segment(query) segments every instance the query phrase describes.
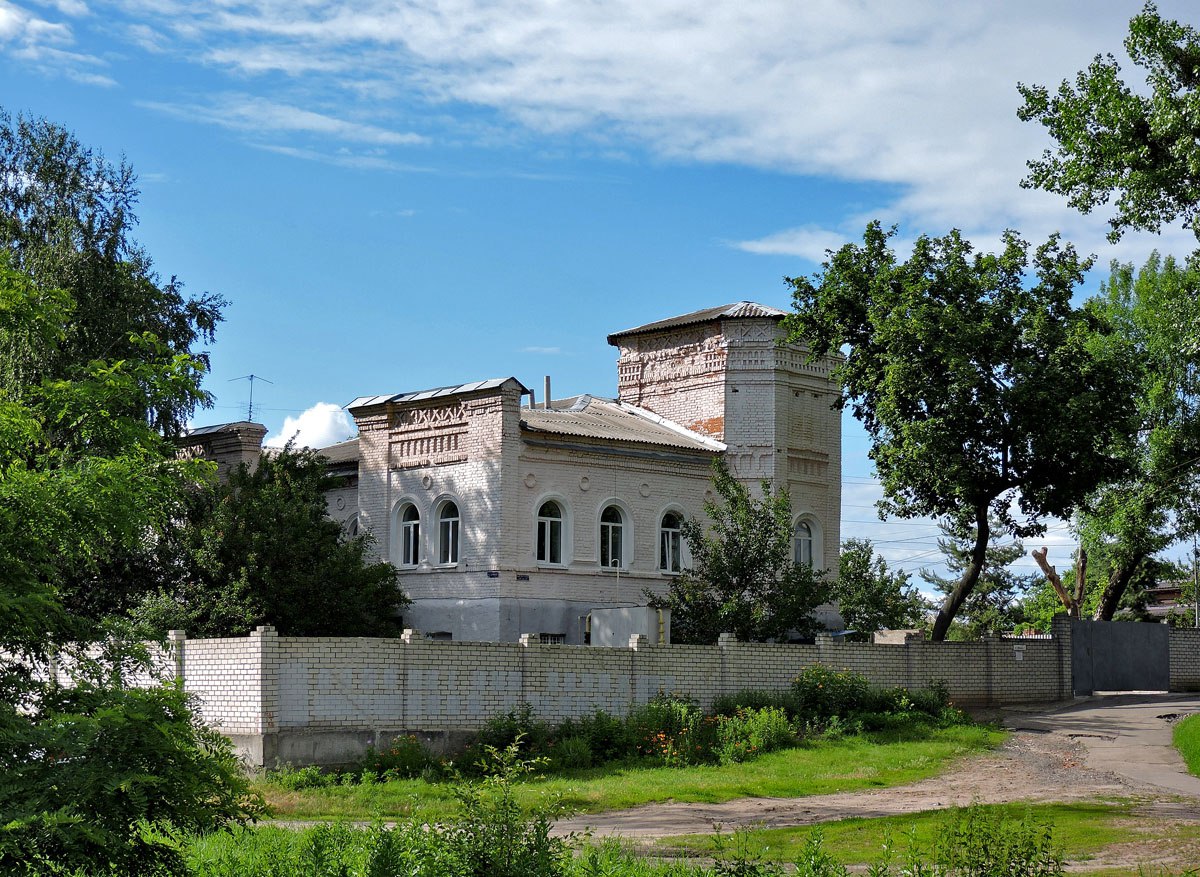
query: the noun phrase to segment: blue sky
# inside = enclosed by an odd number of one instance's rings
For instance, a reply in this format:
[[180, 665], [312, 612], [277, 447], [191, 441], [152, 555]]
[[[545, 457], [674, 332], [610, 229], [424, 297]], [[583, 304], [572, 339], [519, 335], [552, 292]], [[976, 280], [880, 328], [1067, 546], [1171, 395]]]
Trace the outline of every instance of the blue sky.
[[[0, 0], [0, 104], [60, 122], [112, 158], [125, 155], [139, 173], [143, 190], [138, 234], [162, 274], [230, 299], [207, 385], [217, 402], [197, 423], [244, 418], [250, 372], [274, 382], [255, 385], [255, 415], [278, 436], [290, 416], [316, 444], [340, 439], [337, 407], [360, 395], [409, 390], [512, 374], [532, 387], [551, 374], [556, 394], [615, 394], [615, 352], [605, 334], [671, 315], [744, 298], [787, 308], [784, 276], [815, 272], [825, 249], [859, 237], [869, 218], [900, 225], [902, 239], [959, 228], [980, 246], [991, 246], [1007, 226], [1036, 241], [1055, 229], [1101, 259], [1141, 260], [1154, 247], [1183, 254], [1195, 241], [1178, 231], [1106, 244], [1102, 216], [1077, 217], [1058, 198], [1019, 188], [1025, 161], [1047, 146], [1040, 129], [1018, 122], [1016, 81], [1054, 83], [1082, 68], [1098, 50], [1116, 52], [1138, 2], [751, 2], [456, 0], [441, 2], [301, 0]], [[861, 430], [846, 414], [844, 536], [871, 536], [889, 559], [912, 571], [936, 558], [929, 524], [874, 521], [874, 486]], [[1064, 568], [1069, 536], [1060, 525], [1043, 541]], [[1178, 0], [1158, 4], [1163, 14], [1187, 19], [1190, 7]]]

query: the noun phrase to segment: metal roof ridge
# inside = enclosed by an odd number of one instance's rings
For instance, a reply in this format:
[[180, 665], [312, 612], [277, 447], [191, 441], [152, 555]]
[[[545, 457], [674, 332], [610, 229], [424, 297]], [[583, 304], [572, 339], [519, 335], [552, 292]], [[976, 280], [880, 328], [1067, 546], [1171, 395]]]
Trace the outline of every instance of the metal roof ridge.
[[616, 404], [622, 409], [636, 416], [647, 419], [674, 432], [700, 442], [713, 450], [724, 451], [728, 448], [726, 444], [709, 436], [696, 432], [651, 411], [617, 400]]
[[530, 390], [514, 376], [500, 378], [496, 378], [399, 393], [364, 396], [357, 397], [343, 407], [348, 410], [397, 401], [437, 398], [499, 387], [512, 380], [526, 394]]

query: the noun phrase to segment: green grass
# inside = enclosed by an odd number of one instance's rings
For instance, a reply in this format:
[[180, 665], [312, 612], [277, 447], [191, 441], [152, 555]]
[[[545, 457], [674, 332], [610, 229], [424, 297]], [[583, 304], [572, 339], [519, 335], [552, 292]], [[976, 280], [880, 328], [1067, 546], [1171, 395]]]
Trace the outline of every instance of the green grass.
[[[1129, 839], [1129, 829], [1125, 822], [1133, 806], [1130, 801], [1053, 804], [1011, 804], [981, 805], [983, 809], [1013, 820], [1020, 820], [1028, 813], [1036, 823], [1053, 825], [1053, 836], [1069, 860], [1083, 858], [1103, 847]], [[933, 810], [891, 817], [848, 819], [820, 824], [825, 848], [844, 864], [864, 864], [874, 862], [881, 856], [885, 839], [889, 834], [898, 861], [913, 840], [928, 849], [939, 826], [947, 817], [946, 810]], [[751, 850], [787, 861], [794, 859], [807, 841], [814, 826], [789, 827], [748, 832], [747, 841]], [[658, 840], [659, 847], [700, 853], [712, 849], [712, 838], [700, 836], [683, 836]]]
[[[528, 805], [547, 795], [558, 795], [567, 809], [583, 812], [623, 809], [648, 803], [666, 801], [717, 803], [743, 797], [794, 797], [895, 786], [923, 779], [941, 771], [952, 759], [998, 746], [1005, 733], [980, 726], [954, 726], [940, 729], [922, 727], [809, 743], [794, 749], [775, 752], [743, 764], [681, 768], [656, 768], [639, 765], [610, 765], [570, 774], [541, 777], [519, 785], [518, 798]], [[257, 786], [280, 819], [391, 819], [416, 816], [426, 820], [441, 820], [457, 810], [449, 785], [412, 780], [287, 792], [265, 781]]]
[[1173, 741], [1175, 746], [1180, 752], [1191, 774], [1200, 776], [1200, 713], [1186, 717], [1176, 724], [1173, 733]]

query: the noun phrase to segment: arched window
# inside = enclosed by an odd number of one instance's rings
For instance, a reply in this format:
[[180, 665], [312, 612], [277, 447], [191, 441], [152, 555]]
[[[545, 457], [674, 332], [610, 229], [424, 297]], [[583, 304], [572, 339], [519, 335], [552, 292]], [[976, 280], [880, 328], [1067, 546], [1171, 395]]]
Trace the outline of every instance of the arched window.
[[563, 518], [562, 510], [556, 502], [548, 501], [543, 503], [539, 509], [537, 517], [537, 561], [541, 563], [562, 564]]
[[609, 568], [620, 568], [624, 567], [623, 556], [623, 539], [624, 519], [621, 511], [616, 505], [610, 505], [604, 509], [601, 516], [600, 531], [600, 562], [602, 567]]
[[801, 521], [796, 524], [794, 539], [794, 557], [795, 563], [809, 566], [813, 566], [813, 553], [814, 543], [812, 526], [807, 521]]
[[359, 514], [354, 514], [342, 525], [347, 536], [352, 539], [357, 537], [360, 533]]
[[440, 564], [457, 564], [459, 560], [460, 538], [460, 520], [458, 506], [453, 502], [448, 501], [441, 506], [438, 517], [438, 555]]
[[663, 517], [660, 525], [659, 554], [659, 569], [664, 572], [677, 573], [682, 570], [682, 518], [677, 512], [667, 512]]

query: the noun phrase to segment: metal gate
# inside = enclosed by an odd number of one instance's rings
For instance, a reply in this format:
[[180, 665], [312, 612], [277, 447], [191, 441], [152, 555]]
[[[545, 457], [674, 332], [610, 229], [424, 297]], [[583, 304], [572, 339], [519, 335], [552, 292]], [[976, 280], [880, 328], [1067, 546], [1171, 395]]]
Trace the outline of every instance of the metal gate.
[[1076, 696], [1090, 694], [1096, 691], [1168, 691], [1170, 683], [1169, 628], [1166, 624], [1072, 620], [1071, 627], [1073, 689]]

